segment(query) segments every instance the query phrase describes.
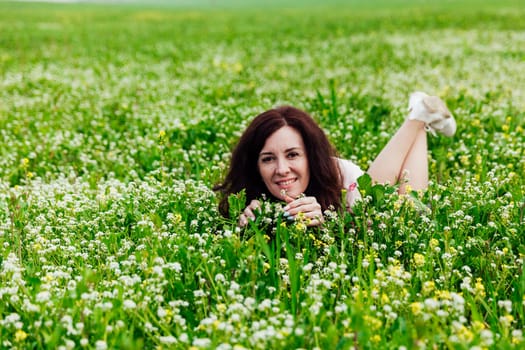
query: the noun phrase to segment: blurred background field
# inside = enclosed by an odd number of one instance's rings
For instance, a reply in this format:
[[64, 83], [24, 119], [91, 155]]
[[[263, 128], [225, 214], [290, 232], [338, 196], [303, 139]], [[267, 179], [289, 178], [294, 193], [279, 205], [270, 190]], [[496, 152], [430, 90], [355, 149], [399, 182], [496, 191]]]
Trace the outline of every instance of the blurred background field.
[[[524, 239], [525, 107], [525, 5], [517, 0], [406, 1], [198, 1], [44, 3], [0, 1], [0, 339], [2, 348], [88, 347], [93, 348], [279, 348], [433, 348], [521, 348], [523, 344], [525, 275], [523, 271]], [[294, 256], [264, 244], [264, 229], [250, 228], [241, 235], [234, 222], [219, 218], [212, 188], [226, 172], [230, 150], [247, 123], [256, 115], [273, 106], [289, 104], [308, 110], [324, 129], [342, 156], [365, 168], [404, 119], [409, 95], [415, 89], [438, 95], [446, 101], [458, 121], [458, 134], [451, 139], [429, 137], [430, 190], [419, 198], [432, 209], [428, 214], [417, 210], [398, 197], [374, 190], [354, 213], [331, 218], [324, 229], [309, 236], [292, 224], [279, 232], [292, 242]]]
[[[519, 79], [524, 68], [523, 50], [525, 21], [519, 1], [485, 1], [433, 2], [421, 1], [323, 2], [323, 6], [313, 2], [252, 2], [195, 2], [191, 4], [166, 2], [119, 4], [1, 2], [0, 20], [1, 38], [0, 70], [2, 77], [0, 119], [5, 141], [0, 148], [0, 176], [15, 185], [21, 181], [17, 168], [22, 158], [29, 158], [34, 175], [50, 178], [67, 172], [106, 174], [113, 171], [119, 178], [128, 178], [130, 167], [142, 176], [158, 165], [159, 155], [149, 146], [161, 129], [167, 131], [173, 144], [171, 157], [187, 176], [198, 166], [208, 168], [210, 160], [227, 152], [232, 142], [231, 135], [239, 131], [249, 117], [271, 106], [287, 103], [318, 112], [317, 95], [327, 96], [332, 85], [339, 98], [334, 108], [349, 126], [358, 121], [349, 110], [370, 97], [380, 104], [374, 128], [390, 129], [399, 123], [409, 92], [418, 89], [441, 95], [456, 108], [458, 100], [472, 99], [477, 106], [461, 105], [460, 113], [498, 103], [499, 114], [510, 108], [523, 108], [525, 98]], [[354, 134], [348, 130], [339, 136], [340, 126], [334, 126], [333, 140], [345, 157], [370, 157], [378, 148], [351, 136], [349, 143], [341, 140]], [[198, 149], [205, 155], [192, 156], [191, 164], [183, 159], [176, 148], [190, 148], [193, 142], [208, 142], [207, 138], [190, 135], [194, 125], [204, 125], [195, 134], [212, 133], [213, 144]], [[192, 175], [215, 181], [218, 174]], [[178, 125], [188, 126], [183, 136]]]

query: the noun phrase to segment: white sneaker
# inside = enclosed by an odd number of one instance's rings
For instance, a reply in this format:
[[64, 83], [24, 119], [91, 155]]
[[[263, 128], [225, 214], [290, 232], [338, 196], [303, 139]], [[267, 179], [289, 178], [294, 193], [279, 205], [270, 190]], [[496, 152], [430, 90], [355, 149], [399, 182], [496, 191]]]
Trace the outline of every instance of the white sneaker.
[[456, 123], [454, 118], [444, 102], [438, 96], [430, 96], [423, 92], [417, 92], [411, 93], [409, 100], [409, 111], [408, 120], [418, 120], [425, 123], [425, 129], [434, 135], [438, 132], [446, 136], [453, 136], [456, 130]]

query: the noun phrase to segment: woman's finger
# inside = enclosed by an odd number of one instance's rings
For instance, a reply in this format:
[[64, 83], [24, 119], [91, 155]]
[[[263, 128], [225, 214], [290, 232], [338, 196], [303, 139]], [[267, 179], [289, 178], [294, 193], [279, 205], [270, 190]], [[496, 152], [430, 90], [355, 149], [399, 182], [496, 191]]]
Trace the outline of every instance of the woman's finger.
[[287, 217], [293, 218], [301, 212], [302, 217], [307, 218], [307, 225], [311, 227], [312, 226], [319, 226], [324, 222], [324, 218], [322, 212], [322, 207], [317, 201], [315, 197], [302, 197], [290, 203], [284, 207], [285, 212], [287, 213]]
[[255, 215], [252, 210], [252, 209], [248, 207], [247, 206], [243, 212], [244, 215], [248, 218], [254, 218], [255, 216]]
[[290, 210], [299, 206], [310, 203], [316, 203], [317, 201], [315, 197], [300, 197], [302, 198], [295, 199], [292, 201], [287, 203], [287, 204], [283, 209], [286, 211]]
[[245, 215], [243, 214], [242, 213], [239, 217], [239, 220], [238, 225], [241, 227], [243, 227], [247, 225], [248, 223], [248, 221]]
[[257, 200], [252, 200], [248, 206], [246, 207], [252, 210], [253, 211], [260, 208], [260, 202]]
[[305, 197], [296, 200], [284, 207], [284, 210], [291, 215], [295, 215], [300, 212], [306, 213], [311, 212], [317, 212], [322, 213], [321, 206], [314, 197]]
[[260, 202], [257, 200], [252, 200], [249, 205], [245, 208], [243, 212], [239, 217], [239, 221], [238, 223], [240, 227], [246, 226], [248, 222], [248, 220], [251, 220], [255, 219], [255, 211], [260, 208]]
[[288, 203], [290, 203], [294, 201], [295, 199], [287, 194], [284, 194], [284, 198], [283, 196], [285, 202]]

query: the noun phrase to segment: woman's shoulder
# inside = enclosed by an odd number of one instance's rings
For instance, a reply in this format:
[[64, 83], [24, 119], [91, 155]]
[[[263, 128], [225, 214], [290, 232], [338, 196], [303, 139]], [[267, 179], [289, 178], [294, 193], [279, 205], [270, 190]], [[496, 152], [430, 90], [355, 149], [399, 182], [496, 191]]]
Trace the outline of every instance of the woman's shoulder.
[[356, 164], [349, 160], [339, 158], [335, 158], [341, 173], [343, 184], [344, 189], [346, 189], [346, 197], [347, 207], [350, 208], [355, 204], [355, 202], [361, 199], [361, 196], [358, 189], [357, 179], [365, 172]]
[[364, 171], [356, 164], [350, 160], [338, 158], [335, 158], [342, 175], [343, 179], [343, 184], [345, 188], [356, 182], [359, 177], [364, 174]]

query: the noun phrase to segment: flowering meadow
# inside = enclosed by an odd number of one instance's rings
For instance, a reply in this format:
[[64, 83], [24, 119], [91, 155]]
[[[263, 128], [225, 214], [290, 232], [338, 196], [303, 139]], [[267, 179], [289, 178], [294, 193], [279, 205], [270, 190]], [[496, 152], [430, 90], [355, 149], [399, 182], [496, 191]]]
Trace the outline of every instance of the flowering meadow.
[[[169, 2], [112, 4], [0, 2], [0, 349], [9, 349], [471, 349], [521, 349], [525, 347], [525, 220], [525, 8], [521, 0], [467, 0], [432, 2], [411, 0], [254, 2], [201, 0], [177, 5]], [[231, 149], [251, 118], [269, 108], [287, 103], [309, 111], [326, 132], [342, 158], [350, 159], [365, 169], [406, 116], [408, 95], [418, 89], [444, 98], [459, 123], [454, 138], [429, 137], [430, 185], [428, 191], [399, 196], [393, 186], [373, 185], [365, 175], [359, 181], [363, 199], [350, 213], [327, 212], [322, 228], [307, 228], [304, 220], [283, 220], [281, 203], [265, 202], [261, 213], [248, 227], [239, 230], [236, 218], [245, 205], [243, 192], [230, 198], [232, 220], [219, 216], [214, 185], [220, 182], [228, 166]]]

